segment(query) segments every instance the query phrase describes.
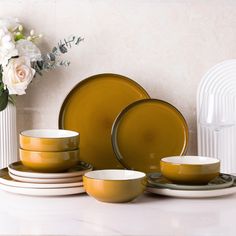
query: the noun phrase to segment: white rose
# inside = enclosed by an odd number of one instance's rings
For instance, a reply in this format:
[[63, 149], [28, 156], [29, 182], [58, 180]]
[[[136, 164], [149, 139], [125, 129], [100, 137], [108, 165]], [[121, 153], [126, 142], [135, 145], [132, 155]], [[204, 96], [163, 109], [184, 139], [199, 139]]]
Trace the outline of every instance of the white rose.
[[0, 64], [4, 66], [8, 63], [8, 61], [10, 58], [18, 55], [18, 52], [15, 46], [15, 43], [12, 34], [8, 31], [6, 27], [1, 27], [0, 30]]
[[31, 66], [30, 61], [28, 58], [24, 57], [20, 57], [18, 58], [12, 58], [7, 65], [3, 67], [3, 82], [7, 87], [9, 91], [10, 94], [15, 94], [20, 95], [25, 94], [25, 91], [32, 80], [35, 73], [35, 71]]
[[7, 18], [0, 18], [0, 28], [4, 27], [8, 29], [9, 31], [13, 32], [18, 28], [20, 24], [18, 19], [16, 18], [9, 17]]
[[16, 42], [16, 47], [19, 56], [25, 56], [29, 58], [31, 62], [41, 60], [41, 53], [38, 47], [32, 42], [24, 39], [21, 39]]

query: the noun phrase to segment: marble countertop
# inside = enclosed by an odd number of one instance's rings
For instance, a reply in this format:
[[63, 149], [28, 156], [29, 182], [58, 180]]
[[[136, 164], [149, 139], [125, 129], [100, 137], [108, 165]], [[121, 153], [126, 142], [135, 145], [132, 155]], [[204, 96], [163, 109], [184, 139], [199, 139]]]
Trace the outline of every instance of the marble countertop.
[[137, 235], [184, 236], [221, 236], [236, 235], [236, 226], [235, 222], [236, 208], [236, 195], [219, 198], [205, 199], [181, 199], [162, 197], [150, 194], [146, 194], [131, 203], [119, 204], [109, 204], [99, 202], [85, 194], [66, 197], [33, 197], [11, 194], [6, 192], [0, 191], [0, 235], [103, 235]]

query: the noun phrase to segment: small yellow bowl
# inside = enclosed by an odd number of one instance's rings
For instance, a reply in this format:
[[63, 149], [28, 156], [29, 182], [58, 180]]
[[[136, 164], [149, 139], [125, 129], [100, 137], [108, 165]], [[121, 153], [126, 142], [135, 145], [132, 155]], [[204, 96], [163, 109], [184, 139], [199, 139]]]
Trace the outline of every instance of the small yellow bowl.
[[181, 184], [188, 184], [195, 185], [206, 184], [213, 179], [219, 175], [220, 171], [220, 161], [214, 158], [199, 156], [175, 156], [173, 157], [168, 157], [161, 159], [160, 166], [162, 175], [169, 180], [174, 183]]
[[79, 145], [79, 133], [78, 133], [74, 131], [67, 130], [51, 129], [37, 129], [33, 130], [27, 130], [20, 133], [20, 147], [25, 150], [40, 151], [49, 151], [47, 152], [56, 151], [61, 151], [74, 150], [78, 149]]
[[87, 172], [83, 177], [84, 186], [87, 193], [91, 196], [100, 201], [104, 202], [117, 203], [128, 202], [133, 200], [143, 193], [146, 187], [146, 177], [145, 173], [136, 171], [128, 170], [116, 170], [110, 169], [112, 170], [100, 170]]
[[76, 166], [79, 160], [79, 150], [68, 151], [62, 152], [45, 152], [31, 151], [20, 149], [20, 159], [25, 166], [35, 171], [42, 172], [46, 172], [50, 173], [57, 172], [61, 172], [65, 171], [70, 168]]

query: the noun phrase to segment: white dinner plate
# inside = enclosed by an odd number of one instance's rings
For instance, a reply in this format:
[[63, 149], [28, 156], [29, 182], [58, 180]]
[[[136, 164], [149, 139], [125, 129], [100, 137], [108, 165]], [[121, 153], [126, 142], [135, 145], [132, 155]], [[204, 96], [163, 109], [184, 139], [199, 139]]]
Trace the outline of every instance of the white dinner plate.
[[79, 164], [75, 167], [69, 169], [68, 171], [60, 173], [43, 173], [35, 172], [26, 167], [20, 162], [17, 162], [10, 164], [8, 167], [9, 172], [12, 174], [23, 177], [32, 178], [38, 178], [43, 179], [43, 178], [47, 179], [66, 178], [80, 176], [84, 175], [87, 172], [92, 170], [92, 166], [89, 164], [83, 162], [79, 162]]
[[39, 184], [45, 183], [49, 184], [64, 183], [70, 183], [81, 182], [82, 180], [82, 176], [66, 178], [54, 178], [56, 179], [37, 178], [23, 177], [15, 175], [9, 172], [9, 176], [13, 179], [17, 181], [19, 181], [29, 183], [41, 183]]
[[83, 186], [83, 182], [82, 181], [78, 182], [66, 183], [35, 183], [21, 182], [17, 181], [10, 177], [9, 173], [7, 168], [0, 170], [0, 183], [6, 185], [14, 187], [34, 188], [42, 188], [46, 189], [51, 188], [63, 188], [74, 187], [78, 187]]
[[210, 190], [177, 190], [164, 188], [160, 188], [148, 187], [147, 190], [148, 192], [160, 195], [172, 197], [183, 198], [204, 198], [217, 197], [224, 196], [236, 193], [236, 187], [234, 186], [235, 187], [230, 187], [222, 189]]
[[82, 186], [78, 187], [68, 188], [63, 188], [45, 189], [35, 188], [31, 188], [15, 187], [2, 184], [0, 185], [0, 189], [8, 192], [25, 195], [34, 196], [61, 196], [77, 194], [86, 192]]

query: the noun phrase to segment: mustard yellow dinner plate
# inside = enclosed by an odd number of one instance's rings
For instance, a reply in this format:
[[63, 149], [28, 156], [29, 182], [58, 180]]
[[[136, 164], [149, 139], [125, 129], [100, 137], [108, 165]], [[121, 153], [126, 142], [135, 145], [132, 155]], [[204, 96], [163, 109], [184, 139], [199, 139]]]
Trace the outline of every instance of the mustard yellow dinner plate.
[[112, 125], [117, 115], [128, 105], [138, 100], [149, 98], [149, 96], [145, 90], [138, 84], [132, 80], [123, 76], [114, 74], [100, 74], [87, 78], [75, 86], [66, 98], [62, 106], [59, 117], [59, 127], [65, 129], [71, 130], [79, 132], [81, 137], [80, 148], [80, 160], [84, 161], [93, 165], [94, 169], [123, 168], [116, 158], [112, 148], [111, 137], [111, 131]]
[[9, 164], [8, 169], [11, 174], [21, 177], [29, 178], [48, 179], [58, 179], [67, 178], [78, 177], [83, 175], [87, 172], [92, 170], [93, 168], [90, 164], [83, 162], [80, 161], [77, 165], [77, 166], [71, 168], [64, 172], [52, 173], [47, 173], [37, 172], [23, 165], [24, 164], [20, 161], [16, 162]]
[[112, 142], [114, 150], [118, 159], [125, 168], [146, 172], [144, 173], [159, 172], [160, 170], [160, 159], [167, 156], [176, 156], [183, 155], [186, 151], [188, 140], [188, 128], [185, 120], [181, 113], [172, 105], [163, 101], [155, 99], [143, 99], [145, 100], [138, 101], [130, 105], [121, 112], [114, 123], [112, 131]]

